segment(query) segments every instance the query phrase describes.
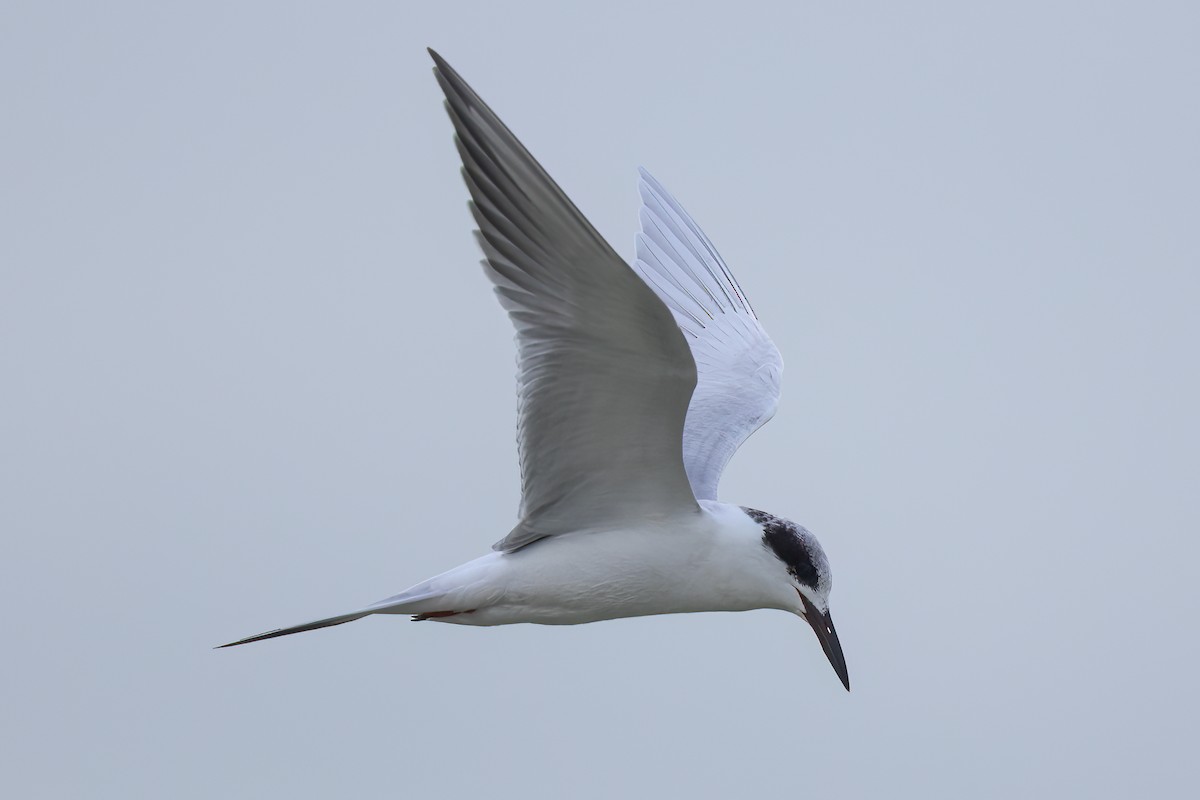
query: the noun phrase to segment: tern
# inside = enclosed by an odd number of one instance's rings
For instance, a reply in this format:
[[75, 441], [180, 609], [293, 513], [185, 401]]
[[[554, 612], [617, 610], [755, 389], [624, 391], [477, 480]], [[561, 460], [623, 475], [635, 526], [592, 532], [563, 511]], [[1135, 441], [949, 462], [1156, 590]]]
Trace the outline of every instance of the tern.
[[783, 361], [727, 265], [691, 217], [647, 171], [640, 171], [640, 229], [633, 266], [620, 258], [514, 135], [446, 61], [430, 49], [460, 154], [485, 272], [517, 332], [519, 413], [518, 434], [522, 492], [518, 524], [485, 555], [359, 610], [261, 634], [220, 646], [227, 647], [338, 625], [375, 614], [412, 615], [412, 619], [485, 626], [525, 623], [562, 625], [658, 614], [776, 609], [795, 613], [811, 626], [840, 681], [849, 690], [847, 666], [830, 613], [831, 570], [824, 551], [808, 529], [773, 514], [718, 501], [718, 485], [723, 469], [741, 444], [776, 413]]

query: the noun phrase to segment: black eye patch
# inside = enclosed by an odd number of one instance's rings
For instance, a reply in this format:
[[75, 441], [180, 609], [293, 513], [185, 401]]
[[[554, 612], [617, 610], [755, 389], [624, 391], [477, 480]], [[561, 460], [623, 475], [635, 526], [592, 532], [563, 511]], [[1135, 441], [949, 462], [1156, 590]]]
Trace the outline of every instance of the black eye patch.
[[763, 534], [763, 544], [775, 554], [785, 565], [789, 573], [799, 582], [816, 590], [819, 578], [818, 571], [809, 548], [799, 534], [797, 525], [789, 521], [755, 509], [743, 508], [747, 515], [762, 526]]

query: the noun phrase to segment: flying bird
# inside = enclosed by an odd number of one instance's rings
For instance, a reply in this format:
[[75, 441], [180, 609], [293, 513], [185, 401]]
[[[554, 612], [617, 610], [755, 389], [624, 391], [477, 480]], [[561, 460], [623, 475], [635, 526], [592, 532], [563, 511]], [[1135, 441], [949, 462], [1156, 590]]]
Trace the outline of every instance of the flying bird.
[[734, 276], [704, 233], [669, 193], [643, 169], [640, 174], [640, 232], [633, 266], [622, 260], [505, 125], [443, 58], [430, 49], [462, 161], [485, 272], [517, 332], [519, 409], [518, 432], [522, 493], [518, 524], [490, 552], [360, 610], [247, 637], [226, 647], [342, 624], [373, 614], [409, 614], [416, 620], [487, 626], [518, 623], [575, 624], [646, 615], [769, 608], [792, 612], [810, 624], [840, 681], [849, 689], [848, 670], [829, 610], [831, 569], [818, 540], [806, 528], [772, 514], [718, 501], [718, 485], [724, 468], [742, 442], [775, 414], [783, 362]]

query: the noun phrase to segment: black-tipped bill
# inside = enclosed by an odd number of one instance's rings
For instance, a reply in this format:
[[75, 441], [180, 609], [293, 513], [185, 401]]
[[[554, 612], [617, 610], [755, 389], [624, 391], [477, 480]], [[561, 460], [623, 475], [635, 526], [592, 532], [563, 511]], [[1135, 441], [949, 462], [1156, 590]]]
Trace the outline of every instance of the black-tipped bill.
[[829, 612], [821, 613], [803, 594], [798, 592], [804, 606], [806, 620], [812, 627], [828, 659], [840, 680], [848, 692], [850, 689], [847, 666], [835, 628]]

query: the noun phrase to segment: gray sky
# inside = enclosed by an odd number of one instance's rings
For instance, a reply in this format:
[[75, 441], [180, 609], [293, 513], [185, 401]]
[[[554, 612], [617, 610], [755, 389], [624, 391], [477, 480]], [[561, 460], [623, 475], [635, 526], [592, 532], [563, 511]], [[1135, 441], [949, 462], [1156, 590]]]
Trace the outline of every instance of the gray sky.
[[[0, 592], [4, 598], [0, 790], [13, 797], [835, 797], [1190, 796], [1196, 784], [1197, 640], [1200, 282], [1200, 14], [1192, 3], [841, 3], [597, 4], [567, 10], [568, 3], [52, 3], [7, 1], [0, 9], [0, 219]], [[434, 45], [495, 108], [620, 251], [633, 254], [637, 164], [647, 165], [698, 219], [739, 277], [788, 362], [781, 413], [741, 451], [722, 485], [722, 498], [794, 518], [818, 534], [834, 567], [833, 608], [855, 690], [844, 693], [807, 625], [782, 612], [649, 618], [567, 628], [472, 629], [383, 618], [223, 652], [216, 643], [360, 606], [481, 553], [516, 521], [512, 332], [478, 267], [456, 156], [424, 46]]]

